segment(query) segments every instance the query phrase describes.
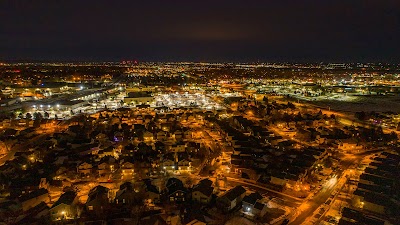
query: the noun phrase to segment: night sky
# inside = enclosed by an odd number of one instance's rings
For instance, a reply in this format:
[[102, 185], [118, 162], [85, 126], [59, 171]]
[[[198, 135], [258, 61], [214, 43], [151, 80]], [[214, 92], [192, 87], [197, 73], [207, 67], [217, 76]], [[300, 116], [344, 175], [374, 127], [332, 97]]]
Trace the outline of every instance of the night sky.
[[117, 61], [122, 60], [161, 61], [288, 61], [309, 62], [332, 61], [338, 62], [361, 61], [377, 61], [400, 62], [400, 0], [270, 0], [245, 0], [241, 1], [209, 0], [198, 1], [192, 0], [147, 0], [139, 1], [67, 0], [63, 1], [49, 0], [0, 0], [0, 60], [64, 60]]

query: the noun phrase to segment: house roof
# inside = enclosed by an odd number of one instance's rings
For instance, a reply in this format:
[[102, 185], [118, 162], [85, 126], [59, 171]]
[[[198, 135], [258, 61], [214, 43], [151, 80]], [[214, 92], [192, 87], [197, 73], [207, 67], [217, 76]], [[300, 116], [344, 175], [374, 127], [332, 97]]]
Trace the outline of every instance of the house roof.
[[48, 194], [48, 193], [47, 189], [42, 188], [31, 192], [27, 194], [25, 194], [18, 198], [19, 201], [22, 202], [38, 197], [42, 195]]
[[88, 194], [89, 196], [87, 200], [87, 203], [92, 201], [96, 199], [99, 196], [103, 195], [107, 195], [109, 190], [109, 189], [103, 186], [99, 186], [101, 185], [97, 186], [90, 190], [89, 194]]
[[75, 192], [73, 191], [68, 191], [64, 193], [63, 193], [57, 201], [57, 202], [54, 203], [51, 208], [53, 208], [57, 206], [58, 205], [62, 204], [71, 205], [76, 197], [77, 196]]
[[140, 219], [140, 220], [139, 224], [144, 225], [167, 225], [167, 222], [159, 215], [155, 215], [153, 216], [147, 217]]
[[185, 192], [187, 191], [182, 182], [182, 181], [176, 178], [170, 178], [167, 182], [166, 188], [167, 186], [168, 194], [176, 193], [174, 192], [178, 191], [182, 191]]
[[199, 185], [210, 186], [212, 186], [213, 182], [209, 179], [204, 179], [199, 181]]
[[243, 198], [243, 202], [245, 202], [249, 203], [253, 205], [258, 201], [256, 200], [259, 200], [263, 198], [258, 192], [253, 192], [255, 193], [252, 193], [248, 195]]
[[260, 202], [256, 202], [254, 206], [254, 208], [259, 209], [257, 210], [262, 210], [265, 206], [266, 205]]
[[206, 196], [211, 196], [211, 195], [213, 192], [214, 188], [210, 186], [201, 185], [197, 185], [193, 190], [194, 191], [198, 191]]
[[155, 193], [159, 194], [159, 192], [156, 186], [150, 183], [151, 184], [147, 183], [146, 184], [146, 190], [149, 192]]
[[225, 197], [231, 201], [235, 199], [247, 191], [241, 186], [237, 186], [232, 189], [231, 189], [224, 194], [223, 197]]
[[[377, 225], [383, 225], [384, 223], [384, 221], [374, 218], [364, 215], [362, 212], [352, 209], [345, 207], [342, 211], [342, 218], [346, 218], [348, 219], [355, 220], [356, 222], [356, 224], [360, 224]], [[347, 223], [342, 223], [345, 224]], [[339, 224], [341, 224], [340, 222]]]

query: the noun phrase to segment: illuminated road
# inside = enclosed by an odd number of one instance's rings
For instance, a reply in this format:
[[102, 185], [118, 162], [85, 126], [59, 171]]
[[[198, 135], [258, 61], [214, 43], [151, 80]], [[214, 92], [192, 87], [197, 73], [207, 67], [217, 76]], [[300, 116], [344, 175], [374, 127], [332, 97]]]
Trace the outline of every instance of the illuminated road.
[[18, 145], [14, 145], [11, 149], [5, 156], [0, 159], [0, 165], [3, 165], [7, 160], [11, 160], [14, 158], [14, 154], [19, 151], [26, 151], [28, 148], [30, 144], [43, 141], [46, 137], [46, 134], [43, 134], [39, 135], [30, 139], [29, 142], [23, 142], [23, 144]]
[[310, 200], [302, 204], [299, 208], [300, 211], [301, 209], [301, 213], [299, 216], [298, 215], [294, 221], [293, 221], [289, 223], [295, 225], [297, 224], [301, 224], [309, 217], [313, 215], [314, 211], [318, 209], [320, 205], [324, 204], [326, 201], [331, 195], [333, 191], [336, 187], [336, 182], [334, 185], [330, 184], [331, 185], [323, 185], [322, 189]]
[[[300, 213], [294, 220], [288, 223], [292, 225], [297, 225], [301, 224], [314, 214], [315, 210], [317, 210], [321, 205], [325, 203], [339, 183], [332, 180], [327, 182], [315, 196], [311, 199], [305, 202], [299, 207]], [[341, 178], [337, 180], [342, 180], [344, 173], [351, 165], [356, 165], [366, 156], [380, 151], [378, 150], [374, 151], [365, 152], [353, 155], [345, 155], [340, 162], [339, 168], [343, 169], [335, 174]]]

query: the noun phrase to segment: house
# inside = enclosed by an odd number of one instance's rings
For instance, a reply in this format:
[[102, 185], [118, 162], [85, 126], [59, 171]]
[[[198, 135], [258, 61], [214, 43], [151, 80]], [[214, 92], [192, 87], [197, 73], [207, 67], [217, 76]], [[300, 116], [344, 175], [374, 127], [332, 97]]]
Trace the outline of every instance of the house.
[[0, 217], [2, 220], [8, 217], [15, 218], [23, 213], [20, 203], [17, 201], [9, 200], [4, 201], [0, 202]]
[[110, 165], [108, 163], [104, 162], [103, 162], [99, 164], [98, 167], [98, 175], [101, 177], [103, 177], [109, 174], [110, 174], [111, 170]]
[[175, 170], [176, 170], [175, 161], [174, 161], [170, 159], [164, 159], [164, 161], [162, 163], [163, 169], [168, 171]]
[[154, 137], [152, 133], [148, 131], [145, 131], [143, 134], [143, 138], [144, 142], [150, 142], [154, 141]]
[[106, 142], [108, 140], [108, 136], [107, 135], [103, 133], [100, 133], [96, 135], [95, 138], [97, 140], [101, 143]]
[[133, 157], [135, 152], [135, 146], [131, 144], [130, 144], [126, 146], [121, 150], [121, 156], [124, 157]]
[[362, 208], [365, 210], [380, 214], [386, 214], [388, 213], [390, 209], [394, 209], [393, 204], [391, 204], [391, 201], [387, 196], [373, 192], [365, 191], [358, 189], [353, 193], [354, 197], [352, 199], [352, 203], [354, 207]]
[[87, 201], [85, 205], [85, 206], [89, 213], [93, 213], [97, 215], [101, 215], [102, 214], [108, 209], [109, 203], [109, 189], [103, 186], [99, 185], [90, 190]]
[[122, 176], [133, 176], [134, 174], [134, 164], [130, 162], [123, 162], [121, 165], [121, 170]]
[[256, 192], [248, 195], [243, 198], [242, 203], [242, 211], [244, 215], [250, 218], [256, 217], [257, 218], [262, 218], [266, 213], [267, 209], [267, 205], [260, 201], [264, 198], [258, 193]]
[[218, 198], [217, 199], [217, 205], [222, 211], [226, 213], [232, 210], [236, 207], [240, 205], [241, 207], [241, 204], [242, 200], [245, 195], [246, 191], [242, 186], [236, 186], [235, 188], [231, 189]]
[[116, 159], [112, 157], [108, 156], [103, 158], [102, 158], [97, 167], [97, 171], [99, 176], [102, 177], [107, 176], [114, 172], [116, 169], [117, 171], [118, 165]]
[[108, 147], [104, 149], [98, 151], [98, 157], [101, 158], [109, 156], [112, 157], [115, 155], [115, 149], [111, 146], [109, 147]]
[[197, 153], [199, 151], [200, 147], [200, 143], [192, 142], [187, 142], [186, 147], [186, 152], [191, 153]]
[[156, 137], [157, 135], [157, 140], [161, 141], [166, 139], [167, 138], [167, 134], [169, 134], [165, 131], [164, 131], [161, 130], [157, 132]]
[[115, 198], [114, 200], [117, 205], [130, 205], [134, 203], [135, 201], [135, 193], [131, 182], [126, 182], [120, 185], [120, 189], [116, 192]]
[[170, 221], [167, 223], [164, 218], [161, 215], [155, 214], [151, 215], [145, 215], [140, 218], [139, 224], [148, 225], [164, 225], [171, 224], [169, 225], [176, 224], [177, 223], [171, 223], [171, 221]]
[[201, 203], [206, 204], [210, 203], [214, 189], [212, 186], [212, 181], [208, 179], [205, 179], [201, 181], [200, 180], [199, 184], [194, 187], [192, 193], [192, 200]]
[[378, 225], [382, 225], [387, 224], [384, 220], [378, 219], [378, 218], [374, 216], [370, 216], [366, 215], [362, 212], [355, 209], [351, 209], [346, 207], [344, 207], [342, 211], [342, 217], [339, 222], [338, 224], [344, 225], [349, 224], [359, 224]]
[[118, 142], [119, 142], [123, 141], [124, 137], [124, 134], [122, 132], [116, 131], [118, 132], [115, 132], [113, 139], [113, 141]]
[[167, 182], [167, 183], [166, 187], [168, 200], [171, 202], [181, 203], [186, 201], [186, 196], [187, 190], [184, 186], [181, 180], [180, 180], [176, 178], [170, 178]]
[[178, 170], [182, 170], [187, 171], [191, 170], [191, 162], [185, 159], [181, 159], [183, 160], [178, 161]]
[[[46, 203], [42, 202], [41, 203], [32, 208], [31, 208], [22, 215], [18, 216], [18, 218], [13, 222], [16, 224], [40, 224], [41, 221], [43, 221], [43, 219], [47, 218], [49, 212], [49, 208]], [[2, 218], [1, 212], [0, 214], [0, 218]]]
[[268, 209], [268, 208], [267, 204], [257, 201], [253, 207], [252, 210], [252, 214], [257, 218], [263, 218], [265, 215]]
[[23, 211], [26, 211], [38, 205], [42, 202], [48, 203], [50, 199], [49, 198], [49, 194], [47, 190], [48, 189], [40, 188], [42, 189], [35, 190], [29, 193], [23, 195], [18, 198], [18, 200], [21, 204]]
[[172, 124], [170, 123], [164, 123], [160, 124], [161, 131], [162, 130], [167, 132], [171, 132], [170, 131], [172, 128]]
[[193, 131], [192, 134], [192, 138], [195, 139], [199, 139], [203, 138], [203, 131], [199, 130], [201, 131]]
[[175, 140], [177, 141], [181, 141], [183, 139], [184, 135], [185, 134], [181, 131], [183, 130], [176, 130], [174, 133]]
[[183, 135], [184, 139], [191, 139], [192, 137], [192, 130], [187, 130], [185, 131], [184, 131]]
[[78, 198], [76, 193], [72, 191], [68, 191], [68, 192], [63, 193], [60, 197], [52, 206], [49, 211], [51, 216], [52, 220], [56, 220], [67, 219], [76, 218], [79, 214], [78, 208], [77, 206], [78, 202]]
[[77, 173], [82, 176], [87, 176], [91, 174], [92, 172], [93, 167], [90, 163], [84, 162], [80, 164], [79, 164], [77, 168]]
[[159, 203], [160, 201], [160, 195], [159, 191], [155, 185], [151, 184], [150, 180], [149, 182], [145, 182], [146, 186], [146, 200], [151, 203]]
[[185, 143], [181, 142], [171, 145], [169, 151], [174, 152], [185, 152], [186, 148], [186, 147]]

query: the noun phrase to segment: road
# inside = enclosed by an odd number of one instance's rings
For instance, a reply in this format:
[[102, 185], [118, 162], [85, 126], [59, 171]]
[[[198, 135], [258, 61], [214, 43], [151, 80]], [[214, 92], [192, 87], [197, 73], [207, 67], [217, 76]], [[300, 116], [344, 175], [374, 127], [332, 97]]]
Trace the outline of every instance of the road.
[[[309, 200], [304, 202], [299, 208], [301, 209], [301, 213], [292, 221], [288, 224], [295, 225], [299, 225], [303, 223], [307, 218], [311, 217], [314, 213], [321, 205], [325, 203], [340, 182], [337, 182], [333, 185], [324, 185], [320, 191], [312, 198]], [[356, 165], [366, 156], [382, 150], [378, 150], [376, 151], [372, 151], [351, 155], [345, 155], [340, 162], [339, 166], [342, 170], [335, 175], [341, 179], [345, 175], [344, 172], [352, 165]]]
[[19, 151], [27, 151], [29, 147], [41, 142], [44, 141], [47, 136], [55, 132], [59, 132], [65, 130], [68, 126], [65, 121], [62, 121], [57, 124], [53, 124], [53, 123], [46, 125], [48, 124], [42, 124], [42, 126], [38, 128], [36, 128], [35, 136], [34, 137], [29, 139], [29, 141], [18, 141], [15, 145], [11, 147], [11, 149], [4, 157], [0, 158], [0, 165], [3, 165], [7, 160], [11, 160], [14, 158], [14, 154]]
[[11, 160], [14, 158], [14, 154], [19, 151], [26, 151], [31, 144], [34, 143], [39, 142], [45, 139], [46, 135], [47, 134], [41, 134], [39, 135], [34, 137], [29, 140], [29, 142], [23, 142], [23, 143], [18, 145], [14, 145], [11, 149], [5, 156], [0, 159], [0, 165], [3, 165], [7, 160]]
[[314, 211], [318, 209], [321, 205], [325, 203], [326, 201], [331, 195], [333, 191], [336, 187], [336, 185], [332, 185], [327, 187], [323, 187], [313, 198], [308, 201], [304, 202], [299, 208], [303, 210], [300, 215], [295, 218], [296, 219], [289, 223], [294, 225], [298, 224], [301, 224], [309, 217], [313, 215]]

